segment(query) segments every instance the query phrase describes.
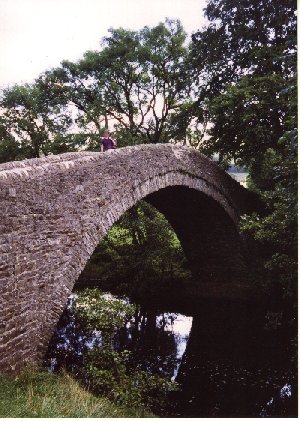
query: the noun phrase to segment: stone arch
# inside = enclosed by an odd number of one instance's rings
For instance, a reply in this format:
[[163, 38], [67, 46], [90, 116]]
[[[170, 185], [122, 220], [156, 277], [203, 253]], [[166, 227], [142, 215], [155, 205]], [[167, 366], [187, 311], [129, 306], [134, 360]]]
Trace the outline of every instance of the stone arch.
[[[176, 212], [166, 205], [174, 192], [182, 198], [200, 195], [196, 206], [199, 212], [209, 205], [230, 228], [228, 232], [234, 232], [234, 242], [239, 243], [238, 224], [240, 214], [248, 210], [251, 203], [250, 194], [213, 163], [191, 148], [173, 145], [141, 145], [102, 153], [80, 152], [10, 163], [0, 165], [0, 211], [3, 217], [0, 223], [1, 243], [0, 279], [1, 283], [1, 355], [0, 370], [7, 371], [21, 368], [24, 364], [40, 362], [49, 340], [75, 282], [96, 246], [122, 214], [140, 200], [146, 198], [164, 213], [178, 231], [180, 227], [176, 221]], [[188, 248], [188, 240], [181, 236], [191, 260], [198, 261]], [[169, 199], [163, 199], [166, 193]]]

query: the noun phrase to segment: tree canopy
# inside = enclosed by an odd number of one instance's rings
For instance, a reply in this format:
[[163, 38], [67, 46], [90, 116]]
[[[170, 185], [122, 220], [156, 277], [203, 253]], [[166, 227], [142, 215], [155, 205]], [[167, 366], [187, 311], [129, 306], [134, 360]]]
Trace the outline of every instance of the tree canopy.
[[109, 30], [109, 35], [102, 40], [102, 49], [98, 51], [87, 51], [82, 59], [75, 63], [64, 61], [60, 67], [47, 72], [39, 78], [38, 83], [59, 106], [73, 105], [77, 112], [76, 123], [82, 128], [89, 129], [101, 135], [101, 127], [107, 126], [109, 121], [112, 121], [119, 135], [123, 140], [123, 144], [168, 142], [173, 134], [171, 121], [172, 115], [185, 102], [190, 88], [187, 74], [185, 70], [187, 51], [185, 44], [186, 35], [179, 21], [174, 21], [166, 19], [165, 23], [161, 23], [153, 28], [145, 27], [139, 31], [131, 31], [120, 28]]
[[296, 262], [297, 258], [297, 106], [296, 57], [296, 2], [292, 0], [283, 1], [275, 0], [260, 1], [246, 0], [209, 0], [205, 13], [209, 21], [207, 27], [193, 35], [193, 44], [191, 50], [191, 68], [198, 80], [198, 98], [191, 110], [200, 122], [209, 121], [208, 137], [201, 144], [202, 151], [209, 155], [218, 153], [220, 164], [226, 167], [233, 159], [237, 164], [246, 168], [250, 173], [249, 187], [259, 193], [265, 203], [268, 213], [266, 217], [255, 215], [244, 220], [243, 229], [257, 240], [259, 252], [255, 259], [261, 260], [260, 273], [255, 272], [255, 278], [263, 284], [280, 284], [285, 294], [295, 293], [297, 282]]

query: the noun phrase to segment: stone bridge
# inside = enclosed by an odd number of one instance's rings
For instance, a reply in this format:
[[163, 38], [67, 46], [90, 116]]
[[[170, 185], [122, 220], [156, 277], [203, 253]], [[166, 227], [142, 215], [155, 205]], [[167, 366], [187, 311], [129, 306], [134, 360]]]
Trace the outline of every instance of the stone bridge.
[[238, 229], [240, 215], [251, 210], [253, 199], [250, 193], [203, 155], [188, 147], [161, 144], [128, 147], [103, 153], [91, 152], [70, 153], [42, 158], [0, 164], [0, 371], [11, 371], [21, 369], [24, 365], [39, 363], [47, 348], [48, 343], [75, 283], [96, 246], [122, 214], [143, 198], [164, 214], [175, 230], [190, 263], [193, 273], [203, 285], [240, 282], [245, 278], [246, 262], [246, 247]]

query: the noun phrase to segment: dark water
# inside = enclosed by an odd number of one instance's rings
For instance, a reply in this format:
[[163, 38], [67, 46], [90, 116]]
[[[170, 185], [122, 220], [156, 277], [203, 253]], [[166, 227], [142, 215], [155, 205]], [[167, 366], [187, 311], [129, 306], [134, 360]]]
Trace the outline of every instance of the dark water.
[[[297, 373], [295, 359], [296, 350], [291, 338], [296, 334], [290, 326], [285, 326], [277, 313], [270, 313], [266, 320], [266, 312], [252, 305], [235, 305], [210, 302], [201, 304], [191, 317], [177, 313], [157, 311], [149, 308], [138, 313], [133, 321], [117, 333], [114, 345], [117, 350], [130, 349], [133, 354], [133, 363], [150, 372], [160, 374], [178, 382], [181, 386], [179, 392], [173, 392], [169, 397], [170, 409], [159, 416], [189, 417], [297, 417]], [[85, 352], [91, 347], [101, 345], [101, 335], [97, 332], [92, 338], [79, 329], [74, 320], [70, 304], [61, 319], [49, 348], [46, 364], [54, 371], [62, 366], [74, 372], [83, 365]]]

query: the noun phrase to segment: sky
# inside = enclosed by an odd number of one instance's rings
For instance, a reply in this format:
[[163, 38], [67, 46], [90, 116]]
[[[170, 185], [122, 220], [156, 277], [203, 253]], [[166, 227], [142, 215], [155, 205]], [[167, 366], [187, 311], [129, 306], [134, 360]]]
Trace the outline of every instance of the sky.
[[15, 84], [30, 83], [44, 71], [58, 66], [62, 60], [68, 60], [75, 61], [81, 58], [84, 52], [88, 50], [100, 50], [100, 40], [108, 34], [108, 29], [122, 27], [127, 29], [138, 30], [147, 25], [151, 27], [156, 25], [167, 17], [180, 20], [186, 32], [190, 34], [203, 26], [205, 22], [203, 11], [207, 0], [0, 0], [0, 88], [4, 88]]

